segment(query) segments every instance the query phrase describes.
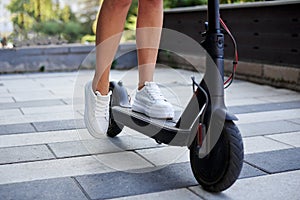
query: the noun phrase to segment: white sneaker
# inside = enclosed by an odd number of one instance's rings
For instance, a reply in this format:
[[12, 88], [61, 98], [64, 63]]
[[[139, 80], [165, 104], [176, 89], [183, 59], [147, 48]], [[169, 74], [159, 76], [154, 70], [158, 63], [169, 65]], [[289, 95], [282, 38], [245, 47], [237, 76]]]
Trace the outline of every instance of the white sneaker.
[[174, 117], [174, 110], [172, 106], [163, 96], [159, 88], [155, 82], [145, 82], [145, 86], [140, 90], [137, 91], [136, 94], [132, 108], [133, 111], [142, 113], [150, 117], [155, 118], [163, 118], [165, 119]]
[[85, 106], [84, 119], [86, 127], [91, 135], [92, 135], [96, 137], [100, 136], [100, 134], [106, 134], [109, 124], [109, 104], [110, 102], [111, 90], [108, 95], [102, 95], [97, 91], [94, 93], [92, 89], [92, 82], [88, 82], [85, 86]]

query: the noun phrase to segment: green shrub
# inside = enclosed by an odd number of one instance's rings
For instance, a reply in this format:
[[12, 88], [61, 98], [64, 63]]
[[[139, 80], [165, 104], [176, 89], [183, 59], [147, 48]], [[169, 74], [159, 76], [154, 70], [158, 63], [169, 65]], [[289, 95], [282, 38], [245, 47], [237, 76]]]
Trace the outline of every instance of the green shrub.
[[69, 22], [67, 22], [64, 26], [63, 33], [63, 37], [70, 42], [75, 42], [79, 40], [82, 35], [83, 35], [84, 31], [81, 24], [77, 22], [71, 21]]
[[48, 35], [52, 36], [61, 34], [63, 31], [63, 24], [57, 21], [54, 21], [50, 20], [52, 21], [48, 21], [40, 23], [35, 24], [33, 28], [34, 28], [35, 31], [43, 33], [47, 35]]

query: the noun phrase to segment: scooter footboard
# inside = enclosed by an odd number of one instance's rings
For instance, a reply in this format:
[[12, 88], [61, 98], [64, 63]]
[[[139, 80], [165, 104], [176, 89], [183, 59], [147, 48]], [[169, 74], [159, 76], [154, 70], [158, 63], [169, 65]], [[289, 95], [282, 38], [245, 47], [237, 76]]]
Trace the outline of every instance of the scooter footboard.
[[112, 109], [112, 114], [116, 122], [123, 125], [133, 129], [158, 141], [162, 143], [167, 144], [174, 146], [190, 146], [197, 132], [199, 119], [195, 119], [194, 126], [188, 129], [182, 129], [174, 127], [177, 124], [172, 121], [168, 120], [163, 120], [150, 118], [142, 114], [134, 112], [131, 109], [118, 106], [114, 106]]

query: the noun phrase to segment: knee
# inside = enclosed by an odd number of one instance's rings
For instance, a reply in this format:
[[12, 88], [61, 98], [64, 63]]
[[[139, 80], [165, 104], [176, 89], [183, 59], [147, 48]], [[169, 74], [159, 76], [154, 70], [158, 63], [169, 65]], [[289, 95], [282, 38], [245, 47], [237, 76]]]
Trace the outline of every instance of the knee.
[[108, 3], [111, 8], [116, 9], [122, 9], [127, 8], [131, 5], [132, 1], [133, 0], [105, 0], [106, 2], [107, 3]]

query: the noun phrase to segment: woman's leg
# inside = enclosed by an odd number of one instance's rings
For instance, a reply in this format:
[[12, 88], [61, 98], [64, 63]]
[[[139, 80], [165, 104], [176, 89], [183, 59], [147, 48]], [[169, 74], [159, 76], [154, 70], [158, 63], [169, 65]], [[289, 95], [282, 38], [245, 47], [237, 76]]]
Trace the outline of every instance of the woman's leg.
[[163, 18], [163, 0], [139, 0], [139, 5], [137, 26], [137, 30], [136, 35], [137, 41], [139, 72], [139, 78], [138, 89], [139, 89], [136, 93], [134, 102], [132, 106], [132, 110], [138, 112], [143, 113], [149, 117], [158, 118], [174, 118], [174, 110], [172, 106], [163, 96], [158, 86], [153, 81], [153, 76], [156, 63], [162, 28]]
[[111, 96], [109, 92], [109, 76], [110, 68], [119, 44], [128, 10], [131, 4], [131, 0], [104, 0], [99, 14], [96, 35], [96, 68], [94, 77], [92, 82], [88, 82], [85, 86], [85, 101], [84, 122], [89, 132], [95, 137], [99, 137], [99, 134], [103, 134], [107, 133], [109, 122], [109, 104]]
[[131, 0], [104, 0], [98, 18], [96, 33], [96, 68], [94, 78], [92, 83], [92, 87], [94, 91], [99, 91], [103, 95], [108, 94], [109, 88], [109, 76], [111, 64], [113, 60], [119, 44], [122, 34], [127, 14], [131, 4]]
[[161, 32], [163, 21], [163, 0], [139, 0], [138, 12], [137, 27], [136, 34], [138, 58], [139, 72], [139, 81], [138, 85], [141, 89], [146, 81], [150, 82], [153, 81], [153, 77], [158, 51], [160, 40]]

